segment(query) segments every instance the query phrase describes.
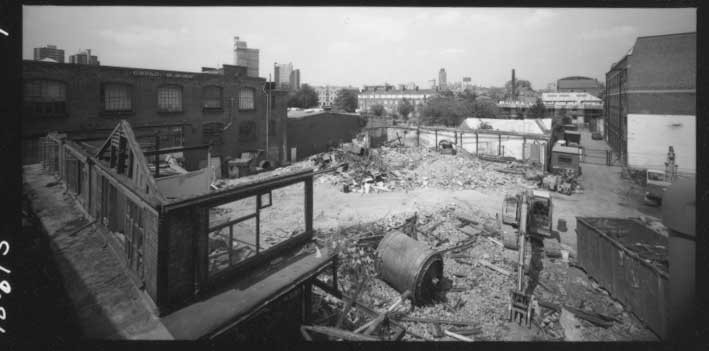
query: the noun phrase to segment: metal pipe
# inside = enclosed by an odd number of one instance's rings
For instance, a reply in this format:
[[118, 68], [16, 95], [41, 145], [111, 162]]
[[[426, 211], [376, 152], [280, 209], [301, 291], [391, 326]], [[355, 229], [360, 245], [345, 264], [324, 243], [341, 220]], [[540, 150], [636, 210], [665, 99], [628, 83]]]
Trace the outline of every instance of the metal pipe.
[[525, 238], [527, 230], [527, 213], [528, 209], [527, 202], [527, 193], [522, 193], [522, 199], [520, 215], [519, 236], [519, 261], [520, 265], [518, 268], [518, 291], [522, 291], [523, 285], [524, 264], [525, 250]]

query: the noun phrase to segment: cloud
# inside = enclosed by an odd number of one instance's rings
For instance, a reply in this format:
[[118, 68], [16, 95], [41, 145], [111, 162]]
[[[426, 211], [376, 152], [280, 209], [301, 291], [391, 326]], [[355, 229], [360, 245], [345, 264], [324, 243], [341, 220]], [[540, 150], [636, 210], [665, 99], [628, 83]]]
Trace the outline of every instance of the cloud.
[[580, 33], [579, 38], [585, 40], [595, 40], [613, 38], [625, 36], [635, 36], [639, 33], [636, 27], [628, 25], [623, 25], [607, 28], [596, 29], [589, 31]]

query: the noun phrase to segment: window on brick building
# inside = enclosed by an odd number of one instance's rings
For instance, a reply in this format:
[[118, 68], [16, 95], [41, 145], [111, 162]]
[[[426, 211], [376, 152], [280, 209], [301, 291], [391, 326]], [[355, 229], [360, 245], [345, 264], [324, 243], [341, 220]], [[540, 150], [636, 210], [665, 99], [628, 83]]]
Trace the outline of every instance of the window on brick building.
[[132, 94], [131, 87], [126, 84], [112, 83], [104, 84], [102, 90], [104, 111], [113, 112], [125, 112], [132, 111]]
[[208, 86], [203, 88], [203, 109], [208, 110], [222, 109], [222, 88], [217, 86]]
[[62, 115], [66, 113], [66, 84], [62, 82], [49, 80], [33, 80], [24, 82], [24, 98], [25, 108], [34, 113], [45, 115]]
[[158, 107], [159, 111], [164, 112], [181, 112], [183, 108], [182, 107], [182, 88], [178, 86], [165, 86], [158, 88]]
[[255, 93], [254, 89], [250, 88], [241, 88], [239, 92], [239, 110], [251, 110], [255, 109], [254, 97]]

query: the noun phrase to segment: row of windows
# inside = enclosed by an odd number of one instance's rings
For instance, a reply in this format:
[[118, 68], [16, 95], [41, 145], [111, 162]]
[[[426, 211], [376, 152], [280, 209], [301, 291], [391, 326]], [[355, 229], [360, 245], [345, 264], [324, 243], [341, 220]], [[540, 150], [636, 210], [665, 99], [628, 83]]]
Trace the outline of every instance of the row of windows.
[[[58, 81], [44, 80], [32, 80], [24, 82], [24, 100], [34, 112], [41, 114], [63, 114], [66, 110], [66, 84]], [[133, 112], [133, 90], [131, 85], [120, 83], [107, 83], [102, 85], [101, 96], [104, 112]], [[173, 85], [166, 85], [158, 88], [157, 93], [157, 105], [160, 112], [183, 112], [183, 91], [181, 86]], [[222, 88], [217, 86], [203, 87], [202, 105], [205, 110], [217, 110], [222, 108], [223, 99]], [[255, 110], [255, 90], [251, 88], [241, 88], [239, 92], [238, 105], [239, 110]]]

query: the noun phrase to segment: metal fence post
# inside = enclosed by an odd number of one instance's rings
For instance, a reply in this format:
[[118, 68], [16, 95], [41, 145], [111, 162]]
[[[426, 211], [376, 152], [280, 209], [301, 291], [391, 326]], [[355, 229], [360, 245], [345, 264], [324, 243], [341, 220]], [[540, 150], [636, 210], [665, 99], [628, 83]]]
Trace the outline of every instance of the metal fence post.
[[498, 133], [498, 156], [500, 156], [501, 152], [501, 135], [502, 134]]
[[437, 152], [438, 150], [438, 142], [437, 133], [438, 129], [434, 130], [435, 140], [435, 146]]
[[475, 133], [475, 138], [476, 146], [475, 150], [476, 156], [478, 155], [479, 147], [479, 135], [477, 131]]

